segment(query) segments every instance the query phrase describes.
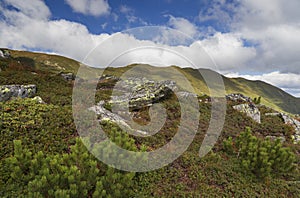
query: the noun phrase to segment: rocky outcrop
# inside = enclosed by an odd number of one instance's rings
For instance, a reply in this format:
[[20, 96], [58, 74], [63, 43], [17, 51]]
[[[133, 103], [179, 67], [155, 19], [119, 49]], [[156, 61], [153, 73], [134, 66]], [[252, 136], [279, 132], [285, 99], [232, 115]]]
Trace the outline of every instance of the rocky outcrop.
[[254, 104], [250, 103], [251, 104], [242, 104], [234, 106], [233, 107], [234, 109], [243, 113], [246, 113], [246, 115], [252, 118], [252, 119], [258, 123], [261, 123], [261, 114], [259, 110]]
[[149, 80], [145, 78], [139, 78], [133, 77], [126, 80], [122, 80], [118, 81], [114, 89], [115, 90], [120, 92], [121, 94], [117, 96], [113, 96], [109, 102], [110, 104], [114, 104], [120, 106], [125, 106], [129, 103], [129, 108], [134, 109], [139, 109], [147, 106], [151, 106], [154, 103], [168, 97], [173, 91], [177, 89], [175, 82], [170, 80], [162, 81], [155, 81]]
[[251, 98], [243, 95], [244, 94], [236, 93], [231, 93], [233, 94], [226, 95], [226, 99], [229, 100], [237, 102], [249, 102], [253, 103], [252, 102]]
[[75, 75], [72, 73], [62, 73], [60, 74], [65, 80], [70, 81], [75, 80]]
[[283, 120], [284, 123], [293, 127], [295, 131], [295, 133], [296, 134], [292, 135], [292, 138], [295, 144], [300, 142], [300, 121], [299, 121], [296, 119], [295, 119], [288, 115], [283, 113], [278, 112], [276, 113], [267, 113], [264, 115], [269, 116], [280, 116]]
[[4, 85], [0, 86], [0, 102], [3, 102], [15, 97], [24, 98], [30, 98], [35, 96], [36, 92], [36, 85]]
[[98, 115], [100, 116], [99, 122], [106, 121], [110, 121], [115, 123], [119, 126], [124, 129], [128, 132], [133, 133], [133, 134], [136, 133], [140, 135], [147, 135], [147, 132], [139, 130], [135, 130], [131, 128], [131, 127], [127, 122], [127, 121], [120, 116], [111, 112], [104, 108], [104, 101], [100, 101], [98, 104], [88, 109], [92, 111], [93, 111]]
[[293, 138], [294, 143], [296, 143], [300, 142], [300, 122], [297, 120], [285, 114], [281, 113], [281, 117], [283, 118], [285, 124], [290, 125], [295, 129], [295, 133], [296, 134], [292, 135], [292, 140]]
[[0, 58], [9, 58], [10, 56], [10, 54], [8, 50], [6, 50], [0, 49]]

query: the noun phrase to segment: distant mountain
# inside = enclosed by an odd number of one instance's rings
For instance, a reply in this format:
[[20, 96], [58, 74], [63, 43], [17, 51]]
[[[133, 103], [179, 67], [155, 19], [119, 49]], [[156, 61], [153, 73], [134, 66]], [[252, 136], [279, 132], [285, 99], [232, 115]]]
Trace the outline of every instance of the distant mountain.
[[[242, 78], [228, 78], [222, 75], [227, 94], [234, 93], [241, 93], [252, 98], [259, 97], [260, 95], [262, 104], [269, 106], [277, 110], [281, 110], [289, 113], [300, 114], [300, 98], [295, 97], [276, 87], [261, 81], [253, 81]], [[9, 52], [10, 57], [0, 59], [0, 68], [4, 69], [5, 65], [9, 64], [17, 66], [19, 64], [28, 68], [32, 68], [47, 72], [58, 73], [63, 72], [67, 73], [68, 72], [76, 73], [80, 65], [80, 63], [74, 60], [62, 56], [39, 53], [35, 53], [26, 51], [20, 51], [5, 49], [0, 49], [4, 52]], [[207, 69], [201, 69], [197, 70], [192, 68], [181, 68], [177, 66], [172, 66], [172, 68], [184, 74], [193, 86], [198, 95], [204, 94], [208, 95], [210, 94], [201, 74], [207, 72], [215, 72]], [[124, 72], [134, 67], [135, 64], [124, 67], [114, 68], [109, 68], [105, 70], [105, 73], [111, 74], [119, 76]], [[155, 74], [156, 73], [161, 75], [161, 71], [169, 68], [159, 68], [148, 65], [143, 65], [143, 69], [149, 74]], [[175, 70], [169, 69], [168, 75], [178, 75]], [[165, 76], [166, 79], [169, 76]]]

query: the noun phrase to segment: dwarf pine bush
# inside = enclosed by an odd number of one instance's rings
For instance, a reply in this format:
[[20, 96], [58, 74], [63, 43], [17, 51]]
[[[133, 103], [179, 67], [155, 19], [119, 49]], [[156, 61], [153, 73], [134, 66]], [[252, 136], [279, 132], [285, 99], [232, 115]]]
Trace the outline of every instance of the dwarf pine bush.
[[89, 154], [80, 139], [77, 139], [75, 145], [71, 147], [70, 153], [52, 155], [50, 154], [45, 154], [41, 151], [35, 154], [26, 149], [23, 149], [20, 140], [14, 140], [14, 155], [6, 159], [6, 164], [8, 167], [10, 173], [10, 177], [6, 184], [6, 196], [18, 196], [25, 195], [29, 197], [107, 197], [117, 197], [130, 196], [134, 173], [125, 173], [109, 167], [99, 162]]
[[225, 140], [223, 143], [223, 147], [225, 151], [229, 154], [236, 154], [241, 161], [241, 164], [243, 168], [259, 177], [260, 178], [264, 178], [268, 176], [277, 176], [292, 171], [296, 165], [294, 163], [296, 158], [294, 153], [292, 152], [290, 148], [284, 147], [278, 138], [276, 141], [271, 141], [268, 139], [263, 140], [256, 137], [251, 134], [251, 128], [246, 128], [245, 132], [242, 132], [237, 138], [235, 142], [232, 141], [232, 139]]

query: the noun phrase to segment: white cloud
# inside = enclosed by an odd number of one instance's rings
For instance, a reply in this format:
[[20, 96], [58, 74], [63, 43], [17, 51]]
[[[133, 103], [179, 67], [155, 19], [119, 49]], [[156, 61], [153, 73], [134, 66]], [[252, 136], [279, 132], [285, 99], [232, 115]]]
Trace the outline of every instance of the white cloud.
[[168, 15], [169, 18], [168, 25], [173, 28], [177, 30], [186, 34], [191, 37], [197, 37], [198, 31], [196, 25], [192, 24], [191, 22], [184, 18], [179, 17], [175, 17], [171, 15]]
[[140, 18], [136, 16], [135, 15], [135, 10], [132, 8], [126, 5], [121, 5], [119, 9], [122, 14], [124, 14], [128, 22], [129, 23], [125, 26], [128, 26], [125, 28], [129, 29], [130, 28], [130, 24], [135, 23], [139, 23], [141, 25], [147, 25], [148, 23], [141, 18]]
[[[251, 79], [263, 80], [297, 94], [299, 89], [300, 39], [300, 26], [295, 19], [289, 19], [298, 14], [292, 11], [287, 15], [283, 11], [275, 17], [279, 22], [275, 23], [266, 19], [262, 20], [266, 27], [253, 25], [254, 21], [249, 21], [240, 16], [242, 21], [234, 23], [233, 32], [225, 33], [216, 32], [211, 36], [206, 37], [205, 39], [186, 42], [185, 37], [166, 28], [162, 30], [160, 35], [150, 41], [142, 38], [138, 38], [125, 34], [115, 34], [111, 35], [105, 34], [95, 35], [90, 33], [85, 25], [65, 20], [50, 20], [51, 13], [43, 1], [27, 1], [5, 0], [5, 5], [0, 5], [0, 11], [5, 20], [0, 20], [0, 29], [1, 47], [7, 47], [17, 49], [38, 49], [42, 51], [48, 51], [64, 55], [82, 61], [87, 54], [101, 42], [103, 50], [100, 54], [95, 54], [89, 61], [95, 65], [102, 66], [110, 62], [124, 51], [131, 50], [118, 58], [112, 63], [116, 66], [122, 66], [137, 62], [158, 65], [168, 65], [191, 66], [189, 61], [193, 62], [199, 68], [210, 68], [221, 72], [250, 70], [257, 71], [271, 71], [264, 75], [250, 76], [241, 76]], [[196, 25], [183, 18], [170, 16], [168, 25], [191, 36], [197, 37], [199, 30]], [[254, 47], [244, 45], [243, 38], [258, 44]], [[141, 35], [156, 33], [151, 31], [141, 32]], [[272, 10], [283, 9], [279, 6], [271, 6]], [[18, 9], [5, 9], [6, 4]], [[294, 10], [289, 5], [282, 10]], [[123, 8], [124, 13], [132, 13], [127, 9]], [[239, 16], [246, 11], [241, 8]], [[265, 18], [264, 14], [256, 14], [260, 17]], [[217, 64], [217, 68], [211, 59]], [[274, 73], [274, 69], [279, 71]]]
[[251, 47], [244, 47], [243, 42], [238, 35], [230, 33], [221, 33], [217, 32], [216, 34], [202, 41], [202, 45], [206, 50], [209, 55], [211, 55], [214, 60], [221, 70], [225, 70], [236, 69], [244, 66], [245, 67], [249, 61], [256, 57], [256, 52], [255, 48]]
[[110, 7], [107, 1], [108, 0], [65, 0], [68, 5], [75, 11], [73, 12], [81, 13], [86, 15], [99, 16], [107, 14], [109, 14], [110, 10]]
[[[21, 0], [23, 1], [15, 0], [4, 0], [4, 5], [12, 5], [26, 16], [37, 19], [42, 20], [46, 20], [50, 17], [51, 13], [47, 6], [46, 6], [42, 0], [37, 0], [33, 1], [29, 0]], [[19, 18], [14, 18], [16, 12], [14, 11], [10, 11], [3, 8], [1, 10], [5, 13], [2, 14], [6, 15], [10, 15], [11, 21], [9, 22], [15, 23], [18, 19]], [[1, 8], [1, 4], [0, 7]]]
[[300, 90], [299, 86], [300, 82], [300, 74], [290, 73], [282, 73], [278, 71], [274, 71], [276, 72], [267, 73], [259, 75], [242, 75], [238, 73], [229, 73], [224, 76], [226, 76], [231, 78], [238, 77], [242, 77], [251, 80], [258, 80], [263, 81], [278, 87], [282, 88], [282, 89], [290, 92], [295, 94], [293, 95], [300, 96]]
[[46, 51], [50, 51], [74, 58], [78, 60], [82, 60], [89, 50], [95, 47], [97, 43], [98, 43], [109, 36], [107, 34], [95, 35], [90, 34], [86, 27], [81, 24], [64, 20], [46, 20], [45, 16], [49, 17], [49, 14], [45, 15], [42, 17], [33, 18], [31, 13], [25, 8], [28, 6], [32, 10], [37, 10], [41, 8], [48, 10], [47, 6], [43, 2], [37, 3], [35, 1], [31, 4], [21, 9], [19, 2], [9, 1], [11, 2], [6, 1], [8, 5], [19, 8], [20, 11], [6, 9], [2, 8], [4, 10], [3, 14], [5, 18], [5, 21], [0, 21], [0, 32], [1, 44], [3, 47], [7, 47], [15, 49], [38, 49]]
[[135, 11], [133, 9], [125, 5], [121, 5], [120, 8], [120, 12], [124, 14], [131, 14]]

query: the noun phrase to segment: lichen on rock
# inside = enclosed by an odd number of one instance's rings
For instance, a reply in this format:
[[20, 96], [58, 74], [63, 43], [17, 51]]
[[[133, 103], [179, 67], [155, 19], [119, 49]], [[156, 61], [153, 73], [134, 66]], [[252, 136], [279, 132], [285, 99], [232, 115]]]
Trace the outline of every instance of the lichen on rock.
[[15, 97], [24, 98], [31, 98], [35, 96], [37, 90], [36, 85], [4, 85], [0, 86], [0, 102], [3, 102]]
[[128, 104], [130, 109], [140, 109], [146, 106], [150, 106], [154, 103], [163, 99], [167, 98], [171, 93], [177, 89], [175, 82], [170, 80], [160, 81], [155, 81], [149, 80], [145, 78], [132, 77], [125, 80], [119, 80], [116, 85], [114, 89], [120, 92], [120, 95], [112, 96], [109, 102], [111, 104], [115, 104], [121, 106]]
[[243, 113], [247, 113], [245, 114], [250, 117], [255, 121], [258, 123], [261, 123], [261, 114], [259, 110], [253, 103], [248, 103], [250, 104], [246, 103], [248, 104], [242, 104], [234, 106], [233, 107], [234, 109]]

